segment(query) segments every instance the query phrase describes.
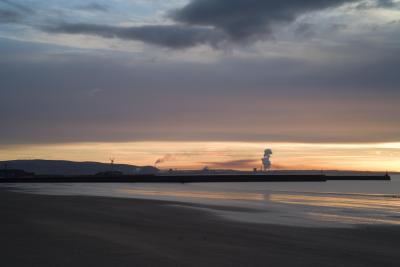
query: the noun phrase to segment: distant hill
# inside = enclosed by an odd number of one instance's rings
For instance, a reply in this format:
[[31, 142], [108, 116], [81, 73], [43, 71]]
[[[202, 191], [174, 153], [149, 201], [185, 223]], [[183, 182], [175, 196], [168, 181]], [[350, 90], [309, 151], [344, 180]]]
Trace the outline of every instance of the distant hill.
[[[0, 161], [0, 167], [2, 170], [6, 164], [8, 169], [17, 169], [35, 173], [37, 175], [93, 175], [97, 173], [111, 171], [110, 163], [90, 162], [78, 162], [59, 160], [44, 160], [37, 159], [33, 160], [20, 160]], [[126, 164], [113, 164], [112, 171], [122, 172], [124, 174], [150, 174], [159, 172], [157, 168], [150, 166], [138, 166]]]

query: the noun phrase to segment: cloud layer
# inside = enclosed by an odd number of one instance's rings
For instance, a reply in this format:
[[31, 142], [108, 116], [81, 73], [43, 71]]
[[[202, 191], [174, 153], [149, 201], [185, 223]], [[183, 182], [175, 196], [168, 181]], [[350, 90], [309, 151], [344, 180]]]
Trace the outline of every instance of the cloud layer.
[[396, 68], [400, 63], [400, 58], [392, 56], [400, 53], [398, 49], [382, 53], [382, 49], [374, 50], [345, 51], [339, 50], [329, 53], [350, 55], [347, 61], [327, 62], [281, 58], [263, 60], [226, 58], [214, 63], [201, 63], [143, 60], [124, 54], [126, 61], [111, 54], [100, 56], [92, 56], [79, 53], [61, 53], [64, 48], [32, 44], [2, 40], [0, 47], [0, 53], [9, 56], [0, 58], [0, 78], [1, 82], [0, 117], [3, 126], [0, 132], [0, 143], [20, 143], [152, 140], [265, 141], [328, 142], [365, 142], [398, 141], [400, 134], [400, 110], [398, 106], [400, 78]]
[[52, 26], [43, 27], [43, 30], [53, 33], [82, 34], [95, 35], [107, 38], [117, 38], [125, 40], [139, 40], [150, 44], [174, 48], [184, 48], [204, 44], [215, 46], [225, 38], [223, 33], [218, 31], [200, 27], [176, 25], [160, 25], [150, 26], [128, 27], [120, 27], [100, 25], [90, 24], [72, 24], [65, 23]]
[[[182, 7], [167, 1], [97, 1], [107, 4], [108, 9], [99, 9], [93, 5], [94, 1], [72, 0], [66, 4], [48, 0], [20, 1], [0, 0], [0, 17], [3, 22], [0, 26], [0, 119], [1, 123], [0, 144], [87, 142], [106, 142], [163, 140], [212, 141], [377, 142], [400, 141], [400, 109], [398, 104], [400, 83], [398, 68], [400, 64], [400, 30], [396, 22], [399, 12], [388, 3], [362, 10], [353, 5], [351, 10], [343, 5], [354, 1], [302, 1], [302, 5], [294, 1], [245, 1], [221, 1], [192, 0]], [[273, 30], [274, 41], [252, 42], [268, 37]], [[152, 45], [142, 45], [124, 40], [138, 40]], [[288, 24], [276, 32], [275, 25]], [[207, 46], [226, 47], [230, 49], [211, 49]], [[177, 49], [161, 50], [158, 46]], [[314, 11], [321, 11], [308, 16], [302, 16]]]
[[22, 17], [20, 13], [14, 11], [6, 10], [0, 10], [0, 22], [3, 23], [13, 23], [19, 21], [20, 21], [21, 17]]
[[211, 26], [221, 30], [228, 34], [234, 40], [241, 41], [253, 38], [257, 39], [269, 34], [272, 30], [272, 27], [277, 24], [291, 22], [301, 15], [311, 12], [339, 6], [346, 3], [356, 2], [358, 0], [309, 0], [305, 1], [291, 0], [277, 0], [269, 1], [247, 0], [192, 0], [189, 4], [173, 12], [171, 16], [175, 21], [191, 25]]
[[35, 12], [30, 6], [22, 4], [8, 0], [0, 0], [0, 23], [23, 23], [25, 17], [35, 13]]
[[164, 46], [177, 49], [190, 47], [202, 44], [206, 44], [215, 47], [222, 42], [237, 42], [242, 43], [266, 38], [271, 34], [273, 26], [294, 21], [297, 17], [310, 12], [337, 7], [346, 3], [355, 2], [359, 0], [309, 0], [305, 1], [287, 0], [260, 1], [256, 0], [192, 0], [185, 6], [170, 12], [169, 17], [176, 23], [172, 25], [154, 25], [131, 27], [112, 26], [99, 24], [77, 23], [64, 23], [42, 27], [43, 30], [53, 33], [84, 34], [100, 36], [104, 38], [118, 38], [126, 40], [136, 40], [155, 45]]

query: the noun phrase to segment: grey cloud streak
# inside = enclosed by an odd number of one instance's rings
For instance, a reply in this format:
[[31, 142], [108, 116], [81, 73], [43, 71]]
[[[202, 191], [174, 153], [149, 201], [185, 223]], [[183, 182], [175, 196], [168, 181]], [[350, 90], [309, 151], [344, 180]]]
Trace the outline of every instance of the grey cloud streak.
[[106, 5], [101, 4], [93, 2], [91, 3], [90, 3], [83, 5], [76, 6], [77, 10], [78, 9], [90, 11], [105, 12], [109, 11], [110, 8]]
[[28, 16], [29, 16], [35, 13], [33, 9], [30, 6], [22, 4], [7, 0], [0, 0], [0, 12], [0, 22], [3, 23], [24, 23], [24, 19]]
[[392, 0], [380, 0], [378, 1], [377, 2], [377, 6], [379, 7], [390, 8], [394, 7], [399, 3], [396, 3]]
[[126, 40], [136, 40], [155, 45], [179, 49], [204, 44], [216, 47], [222, 42], [230, 42], [239, 43], [267, 38], [271, 33], [272, 27], [277, 24], [293, 22], [299, 16], [314, 11], [337, 7], [346, 3], [352, 3], [360, 0], [308, 0], [304, 1], [290, 0], [273, 0], [269, 1], [247, 0], [193, 0], [181, 8], [170, 12], [169, 17], [177, 24], [171, 25], [151, 25], [132, 27], [123, 27], [97, 24], [81, 23], [63, 23], [42, 27], [42, 30], [53, 33], [83, 34], [100, 36], [104, 38], [118, 38]]
[[0, 3], [3, 3], [4, 5], [14, 9], [20, 11], [24, 13], [34, 13], [34, 10], [30, 6], [25, 4], [21, 4], [17, 2], [9, 0], [0, 0]]
[[14, 11], [6, 10], [1, 10], [0, 8], [0, 22], [3, 23], [13, 23], [18, 22], [22, 20], [22, 15], [19, 13]]
[[227, 37], [222, 32], [204, 27], [200, 27], [176, 25], [164, 25], [129, 27], [120, 27], [90, 24], [72, 24], [64, 23], [53, 26], [46, 26], [42, 28], [45, 31], [55, 33], [80, 34], [86, 34], [100, 36], [106, 38], [117, 38], [127, 40], [139, 40], [150, 44], [169, 47], [172, 48], [184, 48], [194, 46], [201, 44], [207, 44], [212, 46], [216, 46]]

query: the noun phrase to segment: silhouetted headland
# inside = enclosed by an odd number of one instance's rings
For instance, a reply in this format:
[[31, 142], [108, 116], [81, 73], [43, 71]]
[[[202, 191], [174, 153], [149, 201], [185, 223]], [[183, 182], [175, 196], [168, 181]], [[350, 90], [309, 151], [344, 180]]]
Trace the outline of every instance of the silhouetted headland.
[[94, 183], [147, 183], [177, 183], [228, 182], [324, 182], [330, 180], [390, 180], [390, 175], [376, 176], [362, 176], [358, 175], [350, 176], [343, 176], [315, 175], [282, 175], [262, 174], [234, 175], [230, 174], [226, 175], [220, 174], [218, 175], [135, 175], [103, 176], [99, 175], [89, 176], [72, 176], [64, 177], [42, 176], [24, 177], [0, 178], [0, 183], [80, 183], [78, 182], [87, 183], [93, 182]]
[[[329, 172], [325, 173], [314, 171], [247, 171], [225, 170], [177, 170], [161, 171], [155, 167], [149, 166], [142, 167], [124, 164], [117, 164], [113, 165], [95, 162], [79, 162], [35, 160], [27, 161], [11, 161], [3, 162], [4, 168], [0, 170], [0, 183], [59, 183], [100, 182], [111, 183], [115, 182], [122, 183], [175, 183], [230, 182], [324, 182], [330, 180], [390, 180], [389, 174], [379, 175], [375, 173], [363, 173]], [[16, 167], [23, 167], [17, 170]], [[81, 173], [83, 175], [75, 175]]]

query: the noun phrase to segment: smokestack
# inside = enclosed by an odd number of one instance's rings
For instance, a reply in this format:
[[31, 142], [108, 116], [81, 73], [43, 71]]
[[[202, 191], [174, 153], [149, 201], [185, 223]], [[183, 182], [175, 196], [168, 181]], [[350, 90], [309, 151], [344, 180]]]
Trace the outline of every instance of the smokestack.
[[270, 158], [272, 154], [273, 154], [271, 149], [265, 149], [263, 158], [261, 159], [263, 167], [263, 170], [266, 171], [271, 168], [271, 163]]

